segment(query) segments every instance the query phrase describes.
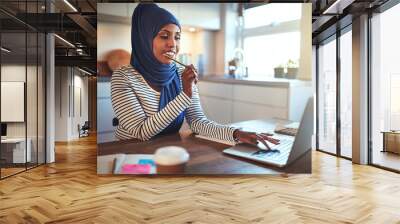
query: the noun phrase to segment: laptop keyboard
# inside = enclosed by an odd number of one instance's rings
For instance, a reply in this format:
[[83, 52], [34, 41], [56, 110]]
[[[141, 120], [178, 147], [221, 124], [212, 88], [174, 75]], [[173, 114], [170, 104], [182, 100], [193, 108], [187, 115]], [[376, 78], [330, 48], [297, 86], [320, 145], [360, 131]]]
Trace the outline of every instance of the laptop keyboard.
[[294, 140], [282, 138], [284, 139], [280, 139], [280, 144], [278, 145], [274, 145], [270, 146], [271, 148], [271, 150], [260, 150], [253, 153], [252, 155], [263, 159], [269, 159], [273, 160], [280, 161], [283, 159], [287, 159], [290, 152], [293, 144], [293, 141]]

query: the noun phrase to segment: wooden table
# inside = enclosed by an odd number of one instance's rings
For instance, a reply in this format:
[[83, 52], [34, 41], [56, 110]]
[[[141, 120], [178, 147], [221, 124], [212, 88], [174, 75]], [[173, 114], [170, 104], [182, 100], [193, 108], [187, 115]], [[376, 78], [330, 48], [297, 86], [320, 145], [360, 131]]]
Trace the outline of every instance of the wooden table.
[[[157, 137], [150, 141], [142, 142], [135, 140], [116, 141], [98, 144], [98, 174], [111, 174], [113, 159], [115, 158], [114, 154], [120, 153], [133, 154], [153, 154], [157, 148], [170, 145], [174, 145], [184, 147], [190, 155], [190, 159], [183, 174], [210, 174], [214, 175], [223, 174], [270, 174], [293, 173], [311, 173], [311, 149], [306, 153], [288, 166], [283, 168], [278, 168], [253, 161], [225, 154], [221, 151], [231, 146], [225, 144], [197, 138], [189, 132], [182, 133]], [[274, 128], [277, 123], [287, 123], [287, 121], [274, 119], [275, 120], [255, 120], [242, 122], [233, 124], [232, 126], [241, 127], [245, 130], [256, 131], [273, 132]]]
[[400, 131], [384, 131], [380, 133], [383, 133], [383, 148], [382, 152], [390, 152], [398, 154], [400, 154]]

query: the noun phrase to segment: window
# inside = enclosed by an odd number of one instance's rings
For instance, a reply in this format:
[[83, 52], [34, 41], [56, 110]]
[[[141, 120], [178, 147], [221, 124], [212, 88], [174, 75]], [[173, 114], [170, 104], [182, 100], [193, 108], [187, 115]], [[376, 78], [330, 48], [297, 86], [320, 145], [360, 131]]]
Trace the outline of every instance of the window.
[[250, 78], [261, 79], [274, 78], [274, 68], [280, 66], [286, 67], [290, 59], [298, 67], [300, 55], [300, 33], [301, 4], [275, 4], [268, 4], [244, 10], [244, 17], [243, 46], [245, 57], [245, 64], [248, 70], [248, 74]]
[[[2, 21], [0, 29], [0, 45], [1, 49], [0, 66], [0, 88], [2, 95], [0, 98], [0, 113], [8, 116], [2, 116], [0, 122], [5, 130], [2, 131], [2, 137], [7, 139], [0, 146], [0, 179], [18, 173], [45, 163], [45, 108], [45, 62], [46, 56], [45, 47], [46, 41], [45, 34], [38, 30], [32, 29], [21, 22], [1, 11], [0, 16]], [[24, 13], [39, 13], [43, 12], [40, 6], [44, 5], [45, 1], [25, 2], [15, 2], [11, 1], [5, 4], [19, 8], [20, 15], [24, 17]], [[18, 109], [23, 118], [11, 119], [18, 112], [12, 111], [6, 107], [14, 102], [6, 102], [4, 97], [11, 93], [20, 96], [16, 98], [23, 102]]]
[[252, 8], [245, 10], [244, 15], [244, 21], [245, 29], [263, 26], [273, 25], [279, 25], [279, 23], [296, 20], [300, 20], [301, 16], [301, 4], [285, 3], [287, 4], [268, 4]]
[[289, 59], [294, 59], [298, 60], [300, 51], [300, 32], [289, 32], [287, 33], [283, 33], [264, 35], [245, 38], [244, 42], [244, 46], [246, 57], [246, 64], [248, 67], [249, 73], [253, 77], [262, 78], [268, 76], [272, 77], [274, 73], [274, 67], [281, 65], [285, 65]]
[[318, 94], [319, 94], [318, 105], [319, 105], [318, 112], [319, 119], [318, 148], [323, 151], [336, 154], [336, 135], [337, 131], [336, 126], [336, 96], [337, 98], [336, 84], [337, 80], [336, 79], [336, 38], [328, 43], [320, 45], [318, 49], [318, 53], [319, 59], [318, 58], [319, 68], [318, 73], [319, 77], [319, 81]]
[[340, 119], [341, 123], [340, 128], [341, 142], [341, 146], [340, 148], [342, 156], [350, 158], [352, 157], [352, 34], [351, 30], [340, 36]]
[[[372, 162], [373, 164], [397, 170], [400, 170], [400, 155], [392, 152], [397, 150], [392, 150], [384, 146], [383, 132], [388, 132], [392, 130], [400, 130], [400, 102], [399, 98], [400, 92], [400, 67], [398, 61], [398, 55], [400, 51], [400, 34], [396, 28], [400, 19], [400, 3], [379, 14], [375, 14], [371, 20], [372, 38], [372, 52], [371, 92], [372, 97], [371, 104], [371, 119], [372, 123], [371, 127], [372, 141]], [[398, 148], [399, 140], [388, 140], [387, 144], [395, 144], [394, 148]], [[400, 139], [398, 136], [394, 139]]]

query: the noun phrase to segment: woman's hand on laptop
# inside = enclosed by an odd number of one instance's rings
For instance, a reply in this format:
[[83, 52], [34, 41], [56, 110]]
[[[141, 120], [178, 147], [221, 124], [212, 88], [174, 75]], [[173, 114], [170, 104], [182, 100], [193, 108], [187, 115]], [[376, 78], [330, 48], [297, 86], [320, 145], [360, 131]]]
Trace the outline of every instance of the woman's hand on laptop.
[[257, 145], [259, 141], [260, 142], [265, 145], [268, 150], [270, 150], [271, 149], [268, 144], [267, 142], [269, 142], [276, 145], [279, 144], [279, 139], [272, 138], [273, 134], [267, 133], [261, 133], [251, 132], [241, 131], [240, 129], [236, 129], [233, 134], [233, 136], [237, 141], [250, 144]]

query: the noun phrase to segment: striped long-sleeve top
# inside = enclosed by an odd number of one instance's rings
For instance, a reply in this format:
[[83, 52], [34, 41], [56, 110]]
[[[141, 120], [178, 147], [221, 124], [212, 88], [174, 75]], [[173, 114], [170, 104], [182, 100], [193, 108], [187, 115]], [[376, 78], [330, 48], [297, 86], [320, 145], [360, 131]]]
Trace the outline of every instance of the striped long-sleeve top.
[[[188, 97], [183, 91], [173, 100], [168, 103], [162, 110], [158, 111], [160, 93], [151, 88], [140, 73], [134, 69], [130, 64], [117, 70], [113, 74], [111, 80], [111, 98], [114, 111], [119, 121], [119, 124], [115, 132], [117, 138], [122, 139], [133, 139], [148, 140], [159, 133], [171, 123], [181, 112], [185, 111], [185, 118], [192, 132], [205, 136], [221, 140], [234, 141], [233, 136], [234, 128], [226, 125], [222, 125], [210, 120], [204, 114], [200, 102], [197, 86], [193, 84], [192, 98]], [[182, 87], [182, 81], [181, 76], [184, 69], [179, 68], [178, 71]]]

